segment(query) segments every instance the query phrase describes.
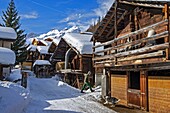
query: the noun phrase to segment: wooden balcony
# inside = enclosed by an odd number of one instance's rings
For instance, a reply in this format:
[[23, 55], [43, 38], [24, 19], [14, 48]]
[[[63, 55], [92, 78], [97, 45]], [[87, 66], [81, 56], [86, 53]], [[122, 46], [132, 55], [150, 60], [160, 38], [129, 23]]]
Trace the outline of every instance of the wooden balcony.
[[[103, 43], [99, 45], [95, 45], [93, 48], [94, 52], [93, 51], [94, 56], [93, 60], [94, 62], [94, 66], [99, 67], [112, 67], [125, 66], [132, 65], [151, 64], [163, 62], [168, 62], [170, 53], [169, 42], [169, 29], [168, 18], [164, 20], [146, 27], [142, 28], [138, 30], [116, 38], [110, 41], [106, 42]], [[155, 31], [155, 33], [150, 36], [148, 36], [148, 35], [151, 30]], [[104, 47], [105, 49], [98, 51], [96, 49], [100, 47]]]

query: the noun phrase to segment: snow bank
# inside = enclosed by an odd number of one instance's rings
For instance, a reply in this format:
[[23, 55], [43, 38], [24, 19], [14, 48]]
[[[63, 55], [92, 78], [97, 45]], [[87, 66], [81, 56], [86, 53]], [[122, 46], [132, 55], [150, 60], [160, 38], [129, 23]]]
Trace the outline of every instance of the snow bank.
[[14, 81], [22, 79], [22, 77], [21, 70], [19, 69], [12, 69], [10, 75], [10, 76], [6, 79], [12, 82], [14, 82]]
[[7, 39], [12, 40], [10, 39], [15, 40], [17, 37], [17, 35], [13, 28], [7, 27], [0, 27], [0, 39]]
[[0, 47], [0, 64], [10, 65], [15, 63], [16, 57], [15, 53], [11, 50], [7, 48]]
[[36, 60], [33, 65], [33, 67], [36, 65], [51, 65], [51, 63], [47, 60]]
[[0, 96], [0, 113], [21, 113], [22, 111], [27, 105], [29, 101], [29, 91], [28, 91], [22, 87], [16, 84], [9, 82], [4, 82], [0, 81], [0, 93], [1, 91]]

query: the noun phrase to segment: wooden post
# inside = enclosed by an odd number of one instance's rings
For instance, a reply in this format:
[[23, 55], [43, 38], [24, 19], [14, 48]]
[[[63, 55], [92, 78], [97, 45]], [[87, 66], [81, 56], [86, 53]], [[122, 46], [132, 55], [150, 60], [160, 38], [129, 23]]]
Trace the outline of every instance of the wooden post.
[[81, 54], [79, 58], [81, 59], [79, 59], [80, 63], [80, 68], [79, 68], [83, 73], [83, 58]]
[[[165, 8], [164, 12], [165, 16], [164, 14], [166, 20], [167, 19], [168, 19], [168, 23], [166, 29], [168, 32], [169, 32], [170, 31], [169, 27], [170, 29], [169, 24], [169, 6], [167, 2], [164, 6], [164, 10]], [[169, 59], [170, 52], [170, 48], [167, 48], [166, 51], [166, 59], [169, 60], [170, 58]], [[170, 33], [169, 33], [168, 33], [168, 37], [165, 38], [165, 43], [168, 42], [166, 43], [170, 43]]]
[[108, 79], [108, 85], [107, 83], [108, 87], [108, 96], [111, 96], [111, 73], [110, 68], [108, 71], [107, 69]]
[[142, 109], [147, 110], [148, 110], [148, 81], [147, 72], [145, 71], [141, 71], [140, 74], [140, 86], [141, 94], [140, 92], [141, 97], [140, 101], [141, 100], [140, 102], [141, 106]]
[[[114, 37], [116, 40], [117, 36], [117, 4], [118, 0], [115, 1], [115, 5], [114, 9], [115, 7], [115, 11], [114, 24], [114, 28], [115, 26], [114, 33]], [[115, 66], [117, 63], [117, 58], [115, 56]], [[116, 46], [117, 44], [117, 42], [114, 42], [116, 43], [112, 46]], [[117, 53], [117, 50], [114, 51]]]
[[[93, 47], [95, 46], [96, 41], [94, 35], [93, 38]], [[95, 58], [95, 48], [93, 48], [93, 52], [93, 56], [91, 57]], [[95, 61], [93, 59], [92, 63], [93, 67], [95, 65]]]

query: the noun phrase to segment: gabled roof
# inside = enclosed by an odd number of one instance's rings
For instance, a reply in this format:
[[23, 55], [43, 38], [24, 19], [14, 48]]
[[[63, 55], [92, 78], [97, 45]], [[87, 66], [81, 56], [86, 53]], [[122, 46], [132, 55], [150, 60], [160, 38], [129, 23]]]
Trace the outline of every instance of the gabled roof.
[[17, 35], [13, 28], [7, 27], [1, 27], [0, 25], [0, 40], [14, 40], [12, 41], [16, 40], [17, 36]]
[[[119, 0], [118, 2], [114, 2], [113, 4], [105, 16], [100, 23], [99, 27], [98, 27], [94, 33], [93, 38], [99, 42], [103, 42], [111, 40], [117, 35], [118, 35], [119, 31], [122, 30], [122, 23], [124, 23], [125, 19], [124, 21], [125, 17], [131, 16], [129, 15], [133, 12], [134, 14], [134, 10], [139, 7], [139, 9], [145, 9], [155, 14], [160, 14], [162, 13], [162, 9], [164, 6], [163, 1], [159, 3], [157, 2], [146, 1], [142, 0], [143, 1], [137, 0], [139, 1], [129, 0]], [[117, 32], [115, 36], [115, 28], [117, 28]]]

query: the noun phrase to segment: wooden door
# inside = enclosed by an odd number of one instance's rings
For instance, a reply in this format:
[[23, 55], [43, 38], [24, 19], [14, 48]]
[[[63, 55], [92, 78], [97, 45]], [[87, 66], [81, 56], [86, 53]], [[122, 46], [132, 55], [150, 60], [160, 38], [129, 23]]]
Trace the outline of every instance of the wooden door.
[[140, 72], [129, 72], [128, 75], [128, 87], [127, 91], [128, 99], [128, 105], [131, 106], [140, 107], [141, 103], [140, 105]]
[[129, 72], [128, 75], [128, 88], [127, 92], [128, 98], [128, 105], [131, 106], [137, 107], [140, 108], [147, 110], [147, 76], [144, 71], [140, 71], [142, 72]]

